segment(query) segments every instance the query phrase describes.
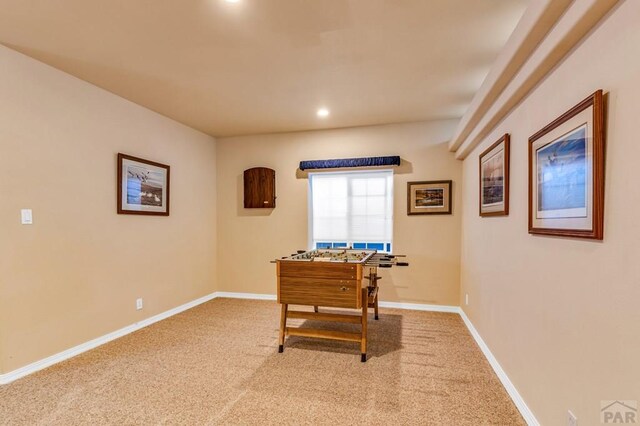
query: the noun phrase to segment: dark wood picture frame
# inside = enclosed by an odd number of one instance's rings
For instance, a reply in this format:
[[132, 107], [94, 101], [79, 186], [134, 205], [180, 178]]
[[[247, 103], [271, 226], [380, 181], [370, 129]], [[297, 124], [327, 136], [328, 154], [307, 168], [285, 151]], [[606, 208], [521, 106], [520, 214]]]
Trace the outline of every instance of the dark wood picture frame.
[[[407, 215], [441, 215], [452, 214], [452, 206], [453, 202], [452, 195], [452, 180], [437, 180], [433, 181], [419, 181], [407, 182]], [[419, 189], [420, 186], [426, 187], [422, 189], [431, 189], [427, 186], [433, 186], [438, 189], [444, 186], [443, 193], [443, 206], [441, 207], [436, 206], [420, 207], [415, 206], [412, 200], [414, 199], [413, 194], [414, 189]]]
[[[605, 142], [604, 121], [605, 120], [603, 90], [598, 90], [566, 112], [529, 138], [529, 206], [528, 223], [529, 233], [533, 234], [603, 240], [604, 217]], [[586, 229], [572, 227], [550, 226], [537, 226], [534, 222], [534, 207], [537, 201], [538, 181], [538, 170], [537, 161], [534, 154], [534, 144], [540, 144], [539, 140], [589, 108], [593, 108], [590, 115], [591, 125], [587, 125], [588, 121], [583, 125], [576, 127], [570, 131], [575, 131], [583, 126], [591, 131], [585, 134], [585, 153], [589, 153], [589, 137], [591, 141], [591, 156], [586, 155], [588, 172], [585, 184], [585, 207], [587, 222], [590, 214], [590, 227]], [[560, 139], [552, 139], [539, 147], [538, 150], [556, 143]], [[555, 219], [562, 219], [567, 220], [571, 218], [560, 217]], [[535, 220], [540, 220], [536, 216]]]
[[[128, 155], [120, 153], [117, 153], [117, 214], [145, 215], [162, 216], [169, 216], [170, 212], [170, 166], [156, 162]], [[144, 210], [135, 210], [127, 208], [126, 203], [123, 203], [123, 186], [126, 186], [126, 182], [123, 177], [124, 161], [126, 160], [132, 162], [139, 163], [143, 166], [151, 166], [155, 168], [160, 169], [165, 173], [165, 180], [166, 188], [164, 201], [160, 211]]]
[[[510, 162], [510, 135], [507, 133], [479, 155], [479, 214], [481, 217], [502, 216], [507, 216], [509, 213], [509, 184]], [[485, 208], [483, 211], [483, 166], [483, 162], [488, 155], [501, 146], [504, 145], [503, 152], [503, 193], [502, 208]]]

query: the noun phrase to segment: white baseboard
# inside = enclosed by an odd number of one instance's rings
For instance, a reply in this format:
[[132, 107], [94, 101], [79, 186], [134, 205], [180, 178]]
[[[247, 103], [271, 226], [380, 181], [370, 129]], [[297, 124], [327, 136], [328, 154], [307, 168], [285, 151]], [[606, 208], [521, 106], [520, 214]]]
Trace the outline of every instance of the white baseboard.
[[454, 313], [459, 313], [459, 306], [441, 305], [423, 304], [407, 303], [391, 302], [379, 301], [379, 307], [410, 310], [425, 311], [437, 312]]
[[[102, 336], [5, 374], [0, 374], [0, 385], [7, 384], [18, 379], [85, 352], [162, 320], [216, 298], [228, 298], [262, 300], [276, 300], [276, 294], [264, 294], [225, 292], [215, 292], [205, 296]], [[459, 314], [506, 390], [528, 425], [533, 426], [539, 426], [539, 423], [484, 341], [462, 309], [456, 306], [387, 302], [380, 301], [379, 307], [411, 310], [455, 313]]]
[[[440, 312], [455, 313], [459, 313], [459, 306], [438, 305], [422, 304], [407, 303], [389, 302], [379, 301], [379, 307], [411, 310], [426, 311]], [[235, 292], [216, 292], [214, 297], [261, 300], [278, 300], [275, 294], [238, 293]]]
[[459, 313], [464, 322], [496, 374], [507, 392], [523, 417], [527, 424], [531, 426], [538, 426], [540, 425], [533, 413], [529, 408], [517, 390], [488, 347], [463, 310], [459, 307]]
[[248, 293], [226, 292], [213, 292], [215, 298], [230, 298], [241, 299], [264, 300], [277, 300], [276, 294], [266, 294]]
[[172, 316], [215, 298], [215, 293], [213, 293], [138, 322], [84, 343], [30, 364], [13, 371], [0, 375], [0, 385], [7, 384], [28, 375], [73, 357], [102, 345], [116, 339]]

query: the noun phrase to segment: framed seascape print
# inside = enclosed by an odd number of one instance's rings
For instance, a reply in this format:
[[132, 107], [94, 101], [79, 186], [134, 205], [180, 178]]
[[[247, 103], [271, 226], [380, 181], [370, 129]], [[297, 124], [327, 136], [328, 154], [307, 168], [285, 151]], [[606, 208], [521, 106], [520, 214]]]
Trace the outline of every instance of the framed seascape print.
[[604, 189], [604, 117], [603, 92], [599, 90], [529, 138], [529, 233], [595, 239], [601, 240], [603, 235]]
[[119, 153], [117, 157], [118, 165], [117, 200], [117, 214], [160, 215], [169, 216], [170, 174], [170, 166]]
[[451, 214], [452, 210], [452, 201], [451, 197], [452, 191], [452, 180], [444, 180], [440, 181], [408, 182], [408, 204], [407, 215], [433, 214]]
[[508, 215], [509, 211], [509, 160], [510, 138], [509, 134], [505, 134], [497, 141], [481, 154], [479, 158], [479, 212], [480, 216], [493, 216]]

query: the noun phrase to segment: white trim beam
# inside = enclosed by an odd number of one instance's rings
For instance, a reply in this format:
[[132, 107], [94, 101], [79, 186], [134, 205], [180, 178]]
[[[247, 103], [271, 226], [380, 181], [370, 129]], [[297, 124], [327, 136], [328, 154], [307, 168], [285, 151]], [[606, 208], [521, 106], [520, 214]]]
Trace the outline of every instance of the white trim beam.
[[489, 72], [460, 122], [449, 145], [450, 151], [457, 151], [482, 118], [486, 112], [525, 63], [529, 57], [569, 5], [572, 0], [543, 0], [531, 2]]
[[[552, 28], [530, 54], [524, 64], [513, 74], [511, 80], [495, 98], [495, 90], [491, 92], [492, 82], [488, 77], [486, 83], [489, 87], [480, 90], [472, 102], [472, 106], [465, 114], [450, 144], [450, 149], [456, 151], [456, 159], [464, 160], [477, 145], [481, 143], [498, 124], [541, 82], [600, 21], [618, 2], [618, 0], [574, 0], [568, 8], [552, 22], [545, 21], [544, 25]], [[519, 25], [511, 38], [519, 38], [517, 31], [521, 30]], [[502, 62], [498, 61], [496, 66], [507, 67]], [[530, 10], [526, 10], [524, 20]], [[515, 65], [509, 69], [516, 69]], [[537, 4], [532, 2], [532, 7]], [[516, 57], [513, 61], [519, 61]]]

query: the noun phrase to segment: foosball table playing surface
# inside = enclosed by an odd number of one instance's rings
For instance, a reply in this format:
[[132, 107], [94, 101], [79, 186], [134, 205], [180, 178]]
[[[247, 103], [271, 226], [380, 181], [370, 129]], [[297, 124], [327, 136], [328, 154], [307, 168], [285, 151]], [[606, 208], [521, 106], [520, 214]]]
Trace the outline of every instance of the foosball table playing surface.
[[[318, 249], [309, 251], [301, 251], [294, 255], [276, 260], [277, 280], [277, 300], [281, 307], [279, 342], [279, 352], [283, 352], [286, 335], [348, 341], [360, 343], [362, 362], [366, 362], [368, 308], [374, 308], [375, 320], [378, 320], [378, 282], [381, 278], [378, 274], [378, 268], [386, 268], [394, 266], [408, 266], [407, 262], [400, 262], [396, 259], [404, 256], [381, 253], [374, 250], [338, 249]], [[362, 332], [358, 333], [287, 326], [287, 319], [299, 319], [360, 324]], [[320, 307], [358, 309], [360, 314], [327, 312], [319, 312]], [[314, 312], [289, 310], [289, 305], [305, 305], [314, 307]], [[368, 281], [363, 287], [363, 279]]]

